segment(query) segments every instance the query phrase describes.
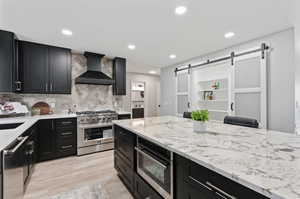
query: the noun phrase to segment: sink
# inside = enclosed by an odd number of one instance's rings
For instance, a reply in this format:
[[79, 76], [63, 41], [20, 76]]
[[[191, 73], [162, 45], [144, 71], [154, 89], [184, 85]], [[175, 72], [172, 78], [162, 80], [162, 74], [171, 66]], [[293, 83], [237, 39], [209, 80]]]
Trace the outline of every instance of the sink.
[[10, 123], [8, 124], [0, 124], [0, 130], [14, 129], [18, 127], [24, 123]]

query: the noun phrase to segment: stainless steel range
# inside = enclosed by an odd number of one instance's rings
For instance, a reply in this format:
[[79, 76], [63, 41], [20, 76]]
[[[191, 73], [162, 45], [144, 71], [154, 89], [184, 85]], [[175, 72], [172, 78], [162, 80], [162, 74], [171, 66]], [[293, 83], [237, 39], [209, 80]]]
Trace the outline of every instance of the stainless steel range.
[[101, 111], [89, 111], [77, 112], [78, 131], [77, 142], [77, 155], [82, 155], [101, 151], [113, 149], [114, 147], [114, 141], [112, 127], [112, 120], [117, 120], [118, 116], [115, 111], [107, 110], [103, 110]]

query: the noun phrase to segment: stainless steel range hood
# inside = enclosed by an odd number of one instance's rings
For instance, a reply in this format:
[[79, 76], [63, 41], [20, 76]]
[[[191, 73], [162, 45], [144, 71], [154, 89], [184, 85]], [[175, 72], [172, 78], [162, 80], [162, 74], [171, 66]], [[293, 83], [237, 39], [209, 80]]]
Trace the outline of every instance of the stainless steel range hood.
[[75, 79], [75, 84], [84, 84], [103, 85], [110, 85], [114, 84], [114, 80], [110, 77], [105, 74], [101, 71], [101, 60], [105, 55], [88, 52], [84, 52], [84, 55], [87, 59], [87, 71]]

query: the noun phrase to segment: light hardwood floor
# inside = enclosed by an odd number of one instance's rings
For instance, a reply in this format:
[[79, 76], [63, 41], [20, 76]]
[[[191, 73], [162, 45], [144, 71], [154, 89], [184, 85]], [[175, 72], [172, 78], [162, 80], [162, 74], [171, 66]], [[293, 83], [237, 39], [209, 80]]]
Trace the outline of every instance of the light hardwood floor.
[[76, 156], [40, 163], [36, 165], [35, 170], [26, 191], [24, 199], [47, 199], [51, 196], [66, 192], [86, 185], [91, 185], [97, 183], [101, 183], [102, 186], [108, 194], [110, 199], [134, 199], [122, 183], [117, 174], [114, 168], [113, 151], [107, 151], [79, 157]]

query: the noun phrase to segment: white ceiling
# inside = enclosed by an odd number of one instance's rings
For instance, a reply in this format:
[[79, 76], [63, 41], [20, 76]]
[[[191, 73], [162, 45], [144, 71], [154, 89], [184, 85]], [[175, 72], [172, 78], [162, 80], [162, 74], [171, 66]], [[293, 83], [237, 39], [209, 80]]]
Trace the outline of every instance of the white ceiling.
[[[127, 57], [133, 64], [131, 70], [139, 72], [148, 72], [151, 68], [167, 66], [206, 53], [220, 49], [270, 33], [291, 27], [288, 16], [289, 12], [288, 0], [157, 0], [37, 0], [0, 0], [2, 3], [0, 12], [3, 16], [1, 28], [14, 31], [22, 39], [68, 47], [80, 51], [90, 51], [105, 54], [112, 57], [117, 56]], [[186, 5], [188, 10], [185, 16], [176, 16], [174, 12], [175, 6]], [[61, 28], [67, 28], [73, 31], [73, 37], [66, 37], [61, 34]], [[236, 32], [236, 37], [227, 40], [222, 36], [229, 31]], [[131, 51], [126, 48], [129, 43], [136, 44], [136, 50]], [[176, 54], [177, 58], [173, 60], [169, 59], [169, 54]]]

